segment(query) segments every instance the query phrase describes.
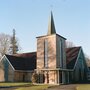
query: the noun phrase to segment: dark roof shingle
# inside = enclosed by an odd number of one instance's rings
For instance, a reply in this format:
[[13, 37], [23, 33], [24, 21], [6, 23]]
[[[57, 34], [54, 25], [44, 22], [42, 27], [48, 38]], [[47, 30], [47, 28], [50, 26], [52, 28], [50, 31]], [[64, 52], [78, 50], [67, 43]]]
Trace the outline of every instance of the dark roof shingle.
[[67, 68], [69, 69], [73, 69], [78, 56], [79, 52], [79, 51], [81, 47], [73, 47], [69, 48], [66, 48], [66, 58]]
[[[34, 53], [26, 53], [18, 54], [10, 55], [6, 55], [6, 56], [16, 71], [17, 70], [32, 70], [36, 69], [36, 52], [32, 52]], [[73, 47], [71, 48], [66, 48], [66, 58], [67, 68], [69, 69], [73, 69], [79, 53], [79, 51], [81, 47]]]
[[32, 53], [30, 53], [26, 54], [28, 53], [14, 55], [6, 55], [6, 56], [16, 71], [17, 70], [32, 70], [36, 69], [36, 52]]

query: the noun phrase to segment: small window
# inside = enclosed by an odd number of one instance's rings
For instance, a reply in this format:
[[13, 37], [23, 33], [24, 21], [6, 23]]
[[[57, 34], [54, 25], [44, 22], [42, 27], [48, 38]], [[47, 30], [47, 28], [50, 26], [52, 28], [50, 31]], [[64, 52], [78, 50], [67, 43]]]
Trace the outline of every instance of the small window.
[[25, 81], [25, 75], [23, 73], [23, 81]]

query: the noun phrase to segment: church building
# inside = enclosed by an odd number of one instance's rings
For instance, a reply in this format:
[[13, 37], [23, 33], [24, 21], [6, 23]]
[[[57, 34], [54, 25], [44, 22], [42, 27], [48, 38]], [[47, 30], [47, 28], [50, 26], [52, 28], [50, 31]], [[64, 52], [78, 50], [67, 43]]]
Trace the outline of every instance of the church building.
[[40, 73], [44, 73], [45, 77], [45, 82], [43, 83], [49, 83], [54, 84], [75, 82], [84, 81], [86, 78], [86, 71], [88, 70], [85, 59], [83, 52], [81, 47], [76, 47], [66, 48], [66, 38], [65, 38], [62, 36], [56, 33], [56, 31], [53, 18], [52, 12], [51, 11], [51, 15], [49, 19], [48, 30], [48, 31], [47, 35], [43, 36], [37, 37], [37, 68], [36, 70]]
[[48, 27], [48, 31], [47, 35], [37, 37], [37, 51], [32, 53], [27, 53], [12, 55], [4, 55], [0, 61], [0, 81], [19, 82], [31, 81], [32, 74], [35, 72], [38, 74], [42, 74], [44, 75], [44, 79], [43, 77], [40, 77], [38, 82], [40, 83], [51, 84], [60, 84], [60, 83], [64, 84], [71, 83], [75, 83], [86, 82], [87, 80], [87, 73], [88, 69], [85, 58], [82, 48], [83, 47], [74, 47], [66, 48], [66, 38], [56, 33], [56, 31], [53, 16], [52, 11], [49, 20]]

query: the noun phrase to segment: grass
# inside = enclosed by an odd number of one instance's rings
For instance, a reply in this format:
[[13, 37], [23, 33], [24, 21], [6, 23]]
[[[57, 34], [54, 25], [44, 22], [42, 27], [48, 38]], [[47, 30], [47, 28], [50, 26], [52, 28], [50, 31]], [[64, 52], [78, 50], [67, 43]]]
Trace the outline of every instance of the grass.
[[83, 85], [78, 85], [76, 88], [76, 90], [90, 90], [90, 84], [81, 84]]
[[26, 87], [22, 87], [14, 90], [44, 90], [48, 88], [50, 86], [46, 85], [32, 85], [34, 86]]
[[31, 83], [0, 83], [0, 86], [18, 86], [29, 85], [30, 84], [31, 86]]
[[[14, 86], [18, 88], [13, 90], [44, 90], [48, 88], [49, 87], [51, 86], [49, 85], [34, 85], [30, 83], [0, 83], [0, 87], [5, 87]], [[28, 86], [25, 86], [26, 85]], [[21, 87], [18, 87], [19, 86]]]

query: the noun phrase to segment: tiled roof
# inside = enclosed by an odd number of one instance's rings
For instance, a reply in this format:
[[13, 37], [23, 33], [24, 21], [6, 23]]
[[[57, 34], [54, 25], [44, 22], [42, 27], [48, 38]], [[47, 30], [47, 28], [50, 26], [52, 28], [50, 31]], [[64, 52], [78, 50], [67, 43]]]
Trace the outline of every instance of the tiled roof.
[[26, 53], [22, 54], [10, 55], [6, 55], [6, 56], [16, 71], [17, 70], [32, 70], [36, 69], [36, 52], [32, 53]]
[[69, 48], [66, 48], [66, 58], [67, 68], [69, 69], [73, 69], [78, 56], [79, 52], [79, 51], [81, 47], [73, 47]]

